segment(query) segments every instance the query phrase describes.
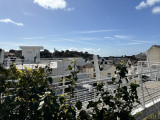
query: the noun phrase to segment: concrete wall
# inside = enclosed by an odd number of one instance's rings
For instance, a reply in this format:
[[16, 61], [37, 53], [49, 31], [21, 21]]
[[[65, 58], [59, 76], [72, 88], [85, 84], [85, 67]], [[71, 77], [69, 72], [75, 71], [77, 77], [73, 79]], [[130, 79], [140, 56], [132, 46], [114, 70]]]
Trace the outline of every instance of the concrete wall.
[[107, 69], [106, 69], [101, 72], [101, 76], [106, 78], [107, 76], [108, 78], [108, 73], [111, 73], [111, 77], [114, 77], [115, 75], [116, 68], [113, 64], [112, 66]]
[[34, 58], [36, 55], [36, 62], [40, 62], [40, 50], [45, 49], [41, 46], [20, 46], [20, 49], [22, 49], [22, 54], [25, 58], [25, 61], [28, 62], [34, 62]]
[[34, 58], [36, 55], [35, 50], [30, 49], [32, 50], [28, 49], [24, 49], [26, 50], [22, 50], [22, 55], [25, 57], [25, 61], [29, 61], [34, 62]]
[[[64, 60], [50, 61], [50, 67], [53, 68], [63, 68], [67, 69], [69, 65], [70, 65], [74, 66], [73, 65], [72, 63], [73, 59], [62, 59]], [[76, 59], [76, 66], [84, 66], [85, 64], [85, 60], [83, 59]]]
[[66, 69], [64, 68], [59, 68], [57, 69], [52, 69], [52, 74], [50, 75], [55, 75], [53, 76], [60, 75], [69, 74], [70, 72], [71, 71], [66, 71]]
[[63, 68], [67, 69], [69, 64], [70, 65], [71, 65], [71, 61], [67, 61], [59, 60], [57, 61], [51, 61], [50, 64], [50, 68]]
[[[87, 73], [92, 72], [94, 72], [94, 68], [92, 67], [85, 67], [85, 69], [84, 67], [82, 71]], [[93, 73], [89, 74], [90, 79], [91, 78], [94, 78], [94, 76], [95, 78], [94, 73]]]
[[4, 50], [1, 49], [0, 52], [0, 64], [2, 64], [4, 59]]
[[67, 61], [61, 60], [63, 61], [58, 61], [58, 66], [56, 67], [61, 68], [68, 68], [68, 65], [71, 65], [71, 61]]
[[147, 56], [150, 60], [151, 62], [154, 61], [160, 61], [160, 47], [154, 46], [152, 46], [148, 51]]
[[85, 59], [79, 58], [77, 60], [76, 58], [77, 64], [77, 66], [83, 66], [87, 63], [85, 63]]
[[68, 60], [73, 61], [74, 61], [74, 59], [76, 60], [76, 66], [82, 66], [86, 65], [85, 59], [82, 58], [68, 58]]
[[57, 62], [50, 62], [50, 68], [57, 68], [58, 67]]

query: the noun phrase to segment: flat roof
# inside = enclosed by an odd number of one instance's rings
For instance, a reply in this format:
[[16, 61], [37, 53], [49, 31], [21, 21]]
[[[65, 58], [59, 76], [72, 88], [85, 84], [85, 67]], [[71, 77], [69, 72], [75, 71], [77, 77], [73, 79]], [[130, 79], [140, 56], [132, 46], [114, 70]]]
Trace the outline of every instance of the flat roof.
[[20, 49], [37, 49], [41, 50], [45, 48], [42, 46], [20, 46], [19, 45]]

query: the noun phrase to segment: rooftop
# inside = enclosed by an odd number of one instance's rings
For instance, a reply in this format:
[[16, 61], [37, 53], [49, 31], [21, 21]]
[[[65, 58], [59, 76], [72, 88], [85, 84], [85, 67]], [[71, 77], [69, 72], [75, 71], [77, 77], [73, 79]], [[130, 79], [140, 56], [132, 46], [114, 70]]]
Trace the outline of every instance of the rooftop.
[[41, 49], [41, 50], [45, 48], [42, 46], [20, 46], [20, 49]]

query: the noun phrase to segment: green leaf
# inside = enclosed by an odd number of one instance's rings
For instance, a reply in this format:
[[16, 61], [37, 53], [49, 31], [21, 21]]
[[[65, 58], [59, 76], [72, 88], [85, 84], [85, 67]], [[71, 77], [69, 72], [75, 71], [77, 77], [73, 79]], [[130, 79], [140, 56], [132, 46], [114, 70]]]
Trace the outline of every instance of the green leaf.
[[62, 95], [59, 97], [59, 100], [62, 105], [63, 104], [65, 99]]
[[87, 114], [85, 110], [82, 110], [79, 114], [80, 119], [83, 120], [89, 120], [89, 116]]
[[87, 109], [93, 107], [97, 107], [97, 102], [89, 101], [89, 104], [87, 105]]
[[81, 101], [77, 101], [75, 105], [79, 111], [82, 107], [82, 102]]
[[51, 83], [52, 85], [53, 81], [52, 77], [50, 77], [47, 79], [50, 85]]
[[70, 64], [68, 67], [68, 71], [69, 69], [71, 72], [72, 68]]

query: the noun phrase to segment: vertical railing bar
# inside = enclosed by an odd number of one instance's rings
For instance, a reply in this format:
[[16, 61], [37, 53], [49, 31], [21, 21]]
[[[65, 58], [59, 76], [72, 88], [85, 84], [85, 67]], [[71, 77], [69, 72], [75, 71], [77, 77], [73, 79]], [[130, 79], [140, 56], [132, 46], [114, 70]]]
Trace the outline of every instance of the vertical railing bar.
[[[65, 77], [63, 77], [63, 87], [65, 84]], [[63, 88], [62, 95], [63, 93], [63, 97], [65, 93], [65, 88]]]
[[78, 98], [78, 94], [79, 92], [77, 90], [77, 102], [79, 99]]
[[96, 89], [94, 87], [94, 101], [96, 101]]
[[2, 97], [3, 99], [2, 92], [0, 96], [1, 103], [2, 105]]
[[87, 102], [87, 94], [86, 96], [87, 92], [86, 90], [85, 93], [85, 102]]
[[[142, 106], [144, 110], [145, 108], [145, 103], [144, 92], [142, 78], [142, 74], [139, 74], [138, 76], [138, 80], [140, 85], [142, 97], [143, 97], [142, 102]], [[142, 73], [142, 68], [140, 68], [142, 67], [138, 68], [138, 73]]]

